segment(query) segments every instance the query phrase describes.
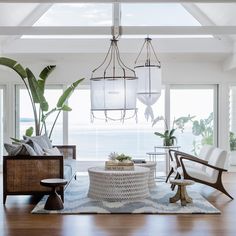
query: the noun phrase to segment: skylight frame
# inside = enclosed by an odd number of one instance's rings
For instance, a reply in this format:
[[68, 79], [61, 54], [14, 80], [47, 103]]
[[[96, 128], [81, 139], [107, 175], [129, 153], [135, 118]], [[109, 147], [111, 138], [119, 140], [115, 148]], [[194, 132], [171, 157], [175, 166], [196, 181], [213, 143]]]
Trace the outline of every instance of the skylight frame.
[[[101, 35], [96, 29], [95, 32], [97, 33], [82, 34], [76, 35], [76, 33], [72, 33], [70, 37], [70, 34], [66, 33], [62, 35], [61, 33], [57, 35], [57, 34], [48, 35], [39, 35], [38, 37], [35, 35], [24, 35], [20, 38], [25, 39], [72, 39], [99, 38], [110, 38], [108, 37], [112, 35], [115, 23], [117, 27], [117, 22], [119, 23], [118, 27], [119, 26], [122, 19], [121, 4], [119, 3], [113, 3], [112, 6], [112, 26], [94, 26], [95, 27], [87, 26], [81, 26], [77, 27], [85, 28], [89, 30], [91, 30], [88, 28], [98, 28], [100, 27], [101, 31]], [[138, 27], [139, 29], [139, 26], [132, 26], [128, 27], [124, 26], [122, 26], [118, 28], [122, 30], [118, 33], [124, 38], [142, 38], [147, 36], [147, 34], [152, 35], [153, 38], [168, 38], [166, 39], [173, 38], [171, 39], [178, 38], [211, 38], [214, 36], [208, 34], [204, 34], [200, 33], [199, 35], [195, 34], [182, 34], [182, 33], [179, 35], [175, 33], [172, 35], [168, 33], [163, 35], [159, 35], [158, 33], [150, 32], [144, 34], [136, 33], [138, 34], [130, 33], [121, 33], [127, 28], [134, 27]], [[190, 15], [201, 25], [197, 19], [189, 13], [188, 14]], [[118, 20], [117, 17], [117, 10], [119, 13], [120, 18]], [[116, 13], [116, 16], [113, 14]]]

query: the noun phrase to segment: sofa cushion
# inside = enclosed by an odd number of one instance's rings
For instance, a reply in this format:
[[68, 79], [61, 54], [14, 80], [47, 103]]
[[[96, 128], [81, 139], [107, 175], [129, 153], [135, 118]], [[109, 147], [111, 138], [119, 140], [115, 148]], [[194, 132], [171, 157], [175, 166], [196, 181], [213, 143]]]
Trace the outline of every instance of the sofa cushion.
[[62, 155], [58, 148], [57, 147], [53, 147], [55, 148], [43, 149], [43, 150], [45, 154], [45, 155], [49, 155], [54, 156]]
[[52, 145], [47, 135], [45, 133], [44, 135], [38, 136], [29, 137], [27, 136], [23, 136], [24, 140], [31, 140], [36, 143], [43, 149], [48, 149], [52, 148]]
[[42, 156], [44, 155], [44, 152], [40, 145], [38, 143], [31, 140], [28, 141], [32, 142], [32, 146], [37, 155]]
[[37, 154], [32, 147], [28, 143], [12, 144], [5, 143], [4, 146], [9, 156], [25, 155], [28, 156], [28, 155], [31, 156], [36, 156]]

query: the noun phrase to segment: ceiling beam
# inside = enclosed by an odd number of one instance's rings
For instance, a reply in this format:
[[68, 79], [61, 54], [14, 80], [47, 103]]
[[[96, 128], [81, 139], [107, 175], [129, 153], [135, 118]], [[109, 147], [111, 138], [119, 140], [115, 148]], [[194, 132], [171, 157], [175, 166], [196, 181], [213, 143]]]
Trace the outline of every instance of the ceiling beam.
[[232, 35], [236, 34], [236, 26], [147, 26], [128, 26], [126, 27], [122, 27], [122, 34], [127, 35], [137, 35], [141, 34], [160, 35]]
[[[216, 24], [204, 13], [202, 11], [196, 4], [192, 3], [182, 3], [181, 5], [199, 22], [202, 26], [216, 26]], [[215, 38], [227, 40], [231, 42], [234, 40], [228, 36], [224, 36], [214, 35]]]
[[185, 3], [183, 2], [190, 3], [235, 3], [235, 0], [0, 0], [0, 3], [112, 3], [116, 2], [121, 3]]
[[[3, 53], [106, 53], [108, 49], [109, 45], [109, 39], [71, 39], [68, 44], [68, 39], [52, 39], [48, 40], [36, 39], [26, 39], [22, 40], [17, 40], [12, 44], [6, 47], [2, 48]], [[225, 53], [229, 54], [232, 50], [232, 45], [222, 43], [222, 40], [216, 40], [213, 38], [206, 39], [153, 39], [153, 46], [157, 49], [158, 53], [187, 53], [185, 54], [194, 53]], [[123, 38], [119, 42], [119, 48], [121, 53], [133, 53], [137, 54], [137, 50], [143, 44], [143, 39], [127, 39]]]
[[235, 69], [236, 69], [236, 42], [234, 42], [233, 51], [233, 53], [224, 61], [223, 66], [223, 70], [225, 71], [229, 71]]
[[[144, 35], [148, 34], [153, 35], [236, 35], [236, 26], [126, 26], [121, 28], [122, 35]], [[60, 27], [56, 26], [44, 27], [19, 26], [0, 26], [0, 35], [61, 35], [111, 35], [112, 31], [112, 27], [70, 27], [64, 26]]]
[[224, 61], [223, 66], [223, 70], [225, 71], [229, 71], [235, 69], [236, 69], [236, 53], [234, 53], [231, 55]]
[[[38, 6], [24, 19], [16, 26], [30, 26], [34, 25], [37, 21], [43, 14], [49, 10], [49, 8], [54, 4], [38, 4]], [[4, 40], [3, 44], [8, 44], [14, 42], [14, 40], [15, 40], [21, 37], [21, 35], [9, 35], [9, 37]]]

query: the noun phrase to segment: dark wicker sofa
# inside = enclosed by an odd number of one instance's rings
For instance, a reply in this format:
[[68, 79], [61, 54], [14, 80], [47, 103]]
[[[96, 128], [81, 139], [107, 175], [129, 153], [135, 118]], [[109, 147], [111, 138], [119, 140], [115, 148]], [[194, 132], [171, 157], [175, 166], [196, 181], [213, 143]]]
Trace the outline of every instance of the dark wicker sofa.
[[[73, 145], [61, 145], [57, 146], [63, 155], [59, 156], [4, 156], [3, 161], [3, 205], [6, 201], [7, 195], [37, 195], [39, 196], [50, 193], [50, 188], [44, 187], [40, 185], [40, 180], [47, 178], [65, 178], [70, 181], [74, 174], [71, 162], [74, 162], [69, 159], [75, 159], [76, 155], [76, 147]], [[64, 191], [62, 187], [58, 192], [64, 201]]]

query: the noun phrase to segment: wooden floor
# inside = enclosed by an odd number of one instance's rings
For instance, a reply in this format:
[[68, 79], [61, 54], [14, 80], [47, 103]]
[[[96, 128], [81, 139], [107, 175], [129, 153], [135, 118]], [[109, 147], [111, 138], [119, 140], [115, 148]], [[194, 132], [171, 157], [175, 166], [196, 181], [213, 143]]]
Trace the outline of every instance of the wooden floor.
[[[122, 214], [118, 215], [33, 215], [29, 213], [33, 208], [36, 200], [26, 196], [8, 197], [7, 202], [5, 206], [1, 204], [0, 209], [0, 236], [51, 236], [92, 236], [139, 236], [155, 236], [181, 236], [189, 235], [208, 236], [236, 236], [236, 200], [232, 201], [222, 194], [207, 187], [197, 185], [195, 186], [201, 193], [205, 197], [215, 206], [222, 211], [222, 215], [140, 215], [126, 215]], [[236, 173], [228, 173], [224, 176], [225, 188], [236, 198]]]

